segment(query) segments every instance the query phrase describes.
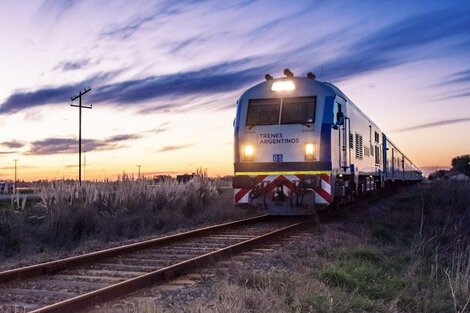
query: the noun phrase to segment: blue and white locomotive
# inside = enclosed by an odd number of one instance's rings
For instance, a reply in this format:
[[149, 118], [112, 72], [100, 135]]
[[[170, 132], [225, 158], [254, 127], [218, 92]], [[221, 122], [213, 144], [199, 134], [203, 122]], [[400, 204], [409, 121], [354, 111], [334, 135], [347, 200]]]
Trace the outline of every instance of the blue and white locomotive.
[[369, 118], [334, 85], [316, 80], [314, 74], [308, 73], [306, 77], [296, 77], [287, 68], [284, 72], [285, 77], [275, 79], [268, 74], [265, 81], [246, 90], [238, 101], [235, 121], [234, 164], [234, 174], [233, 184], [236, 204], [260, 206], [275, 214], [297, 214], [308, 213], [313, 206], [321, 209], [333, 203], [347, 203], [392, 185], [420, 181], [423, 177], [420, 171], [388, 138], [373, 121]]

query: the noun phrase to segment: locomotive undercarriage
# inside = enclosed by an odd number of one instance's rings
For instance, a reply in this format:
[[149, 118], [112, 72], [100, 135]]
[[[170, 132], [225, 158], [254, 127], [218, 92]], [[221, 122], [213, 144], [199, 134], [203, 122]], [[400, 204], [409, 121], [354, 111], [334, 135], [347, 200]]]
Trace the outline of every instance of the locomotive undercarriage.
[[[234, 180], [234, 188], [243, 188], [237, 190], [246, 190], [246, 201], [237, 203], [238, 206], [245, 207], [256, 208], [274, 215], [311, 215], [318, 211], [328, 208], [333, 209], [338, 209], [355, 203], [362, 199], [376, 197], [386, 190], [393, 189], [410, 182], [396, 180], [394, 181], [384, 181], [382, 175], [361, 175], [343, 174], [330, 176], [329, 174], [321, 175], [302, 175], [296, 176], [300, 179], [288, 179], [282, 175], [269, 177], [278, 177], [272, 180], [263, 180], [256, 183], [255, 178], [243, 175], [237, 176]], [[330, 183], [333, 194], [325, 193], [329, 191]], [[320, 198], [324, 203], [319, 203]]]
[[336, 176], [335, 183], [335, 188], [333, 206], [339, 206], [346, 205], [354, 203], [359, 199], [368, 196], [380, 193], [379, 192], [383, 189], [384, 185], [380, 175], [358, 175], [360, 176], [350, 175], [341, 174]]
[[285, 215], [294, 214], [311, 214], [315, 204], [315, 194], [313, 189], [303, 186], [300, 182], [293, 191], [283, 183], [279, 183], [274, 189], [268, 188], [269, 184], [258, 184], [249, 195], [251, 205], [257, 206], [262, 205], [262, 209], [266, 210], [272, 214], [281, 214]]
[[[321, 180], [319, 176], [315, 175], [306, 175], [300, 179], [294, 180], [290, 180], [282, 176], [272, 181], [267, 180], [251, 185], [238, 186], [241, 188], [250, 188], [248, 195], [248, 203], [243, 204], [246, 206], [255, 207], [264, 210], [271, 214], [280, 215], [304, 215], [312, 214], [314, 209], [318, 210], [327, 206], [316, 203], [316, 199], [315, 188], [321, 187]], [[247, 183], [247, 179], [239, 177], [239, 181], [243, 180]]]

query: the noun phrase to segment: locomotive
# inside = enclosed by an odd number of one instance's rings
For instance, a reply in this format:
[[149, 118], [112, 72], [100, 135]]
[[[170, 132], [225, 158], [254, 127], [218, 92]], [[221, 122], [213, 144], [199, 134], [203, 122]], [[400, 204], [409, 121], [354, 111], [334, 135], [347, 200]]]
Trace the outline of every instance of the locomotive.
[[419, 181], [423, 179], [422, 173], [404, 153], [391, 141], [387, 135], [342, 92], [333, 84], [317, 80], [313, 73], [309, 73], [304, 77], [297, 77], [287, 68], [284, 72], [285, 77], [275, 78], [267, 74], [264, 81], [246, 90], [238, 100], [234, 128], [234, 174], [233, 183], [235, 203], [240, 206], [261, 207], [273, 214], [310, 214], [312, 208], [322, 209], [332, 205], [350, 203], [361, 197], [367, 197], [383, 189]]

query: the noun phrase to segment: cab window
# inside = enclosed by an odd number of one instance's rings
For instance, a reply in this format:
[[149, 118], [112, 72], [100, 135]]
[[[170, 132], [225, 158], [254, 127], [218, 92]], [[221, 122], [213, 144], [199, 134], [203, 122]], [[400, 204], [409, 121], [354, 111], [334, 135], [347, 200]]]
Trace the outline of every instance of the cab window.
[[297, 98], [284, 98], [283, 100], [281, 118], [281, 124], [301, 124], [314, 123], [315, 115], [316, 97], [299, 97]]
[[281, 99], [254, 99], [249, 101], [248, 111], [247, 118], [246, 126], [265, 125], [277, 125], [279, 122], [279, 118]]

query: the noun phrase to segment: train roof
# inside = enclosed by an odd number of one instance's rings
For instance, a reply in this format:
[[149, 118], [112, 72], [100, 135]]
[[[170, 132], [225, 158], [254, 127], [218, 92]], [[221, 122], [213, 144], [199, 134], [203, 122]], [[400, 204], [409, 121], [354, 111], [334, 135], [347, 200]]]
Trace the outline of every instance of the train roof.
[[371, 118], [370, 118], [348, 97], [336, 86], [331, 83], [327, 82], [322, 82], [332, 88], [338, 95], [342, 97], [350, 103], [364, 118], [368, 120], [371, 125], [372, 125], [377, 129], [381, 131], [380, 127], [371, 120]]
[[246, 90], [241, 96], [240, 98], [254, 96], [252, 95], [258, 96], [262, 94], [266, 94], [268, 91], [271, 95], [271, 86], [272, 82], [289, 80], [293, 80], [297, 86], [301, 87], [296, 89], [299, 90], [303, 87], [304, 91], [308, 85], [313, 86], [316, 88], [321, 89], [324, 93], [332, 95], [338, 93], [338, 91], [345, 97], [343, 93], [336, 88], [332, 88], [330, 85], [315, 79], [311, 79], [306, 77], [295, 77], [289, 78], [284, 77], [280, 78], [276, 78], [272, 80], [268, 81], [264, 81]]
[[[279, 78], [276, 78], [272, 80], [262, 82], [246, 90], [241, 96], [241, 98], [248, 97], [259, 97], [262, 95], [271, 96], [271, 84], [276, 81], [293, 80], [297, 84], [295, 85], [301, 87], [296, 90], [308, 89], [308, 86], [314, 86], [316, 90], [320, 89], [324, 94], [331, 95], [337, 95], [344, 99], [358, 111], [364, 118], [368, 120], [371, 125], [380, 130], [380, 128], [356, 105], [336, 86], [331, 83], [318, 80], [306, 77], [291, 77], [289, 78], [283, 77]], [[304, 94], [308, 96], [308, 93]]]

